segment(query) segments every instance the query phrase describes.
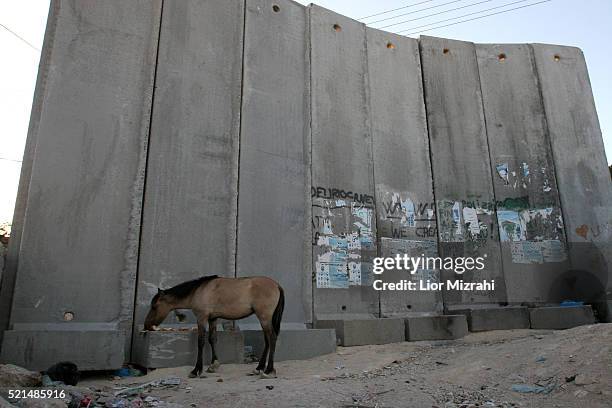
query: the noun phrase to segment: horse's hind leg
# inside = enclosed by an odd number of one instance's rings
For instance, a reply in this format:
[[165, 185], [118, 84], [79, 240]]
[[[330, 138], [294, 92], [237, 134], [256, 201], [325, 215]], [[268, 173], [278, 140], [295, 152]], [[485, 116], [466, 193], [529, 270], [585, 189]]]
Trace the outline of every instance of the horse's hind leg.
[[198, 323], [198, 346], [196, 363], [194, 369], [190, 372], [189, 377], [194, 378], [198, 377], [202, 373], [203, 365], [203, 350], [205, 343], [205, 328], [204, 324]]
[[214, 373], [220, 365], [220, 363], [217, 357], [215, 347], [217, 339], [217, 332], [216, 328], [217, 320], [212, 318], [209, 322], [209, 343], [211, 347], [211, 365], [207, 368], [207, 372]]
[[258, 366], [256, 368], [253, 373], [253, 374], [258, 375], [262, 373], [264, 371], [268, 354], [269, 346], [269, 333], [270, 329], [263, 329], [262, 332], [264, 336], [265, 343], [263, 352], [259, 360]]
[[274, 368], [274, 360], [275, 348], [277, 339], [277, 335], [275, 331], [271, 328], [269, 328], [269, 338], [270, 346], [268, 360], [268, 364], [264, 372], [264, 376], [271, 377], [276, 377], [276, 372]]

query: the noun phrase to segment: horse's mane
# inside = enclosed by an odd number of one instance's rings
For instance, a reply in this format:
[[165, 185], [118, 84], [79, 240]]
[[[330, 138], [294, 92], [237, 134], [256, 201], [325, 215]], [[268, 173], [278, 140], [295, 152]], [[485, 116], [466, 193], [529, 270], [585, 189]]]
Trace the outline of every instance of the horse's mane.
[[[219, 277], [216, 275], [212, 275], [210, 276], [205, 276], [192, 280], [181, 283], [169, 289], [163, 290], [163, 293], [170, 295], [177, 299], [183, 299], [191, 294], [198, 288], [202, 285]], [[158, 293], [152, 298], [151, 304], [153, 305], [159, 297], [160, 293]]]

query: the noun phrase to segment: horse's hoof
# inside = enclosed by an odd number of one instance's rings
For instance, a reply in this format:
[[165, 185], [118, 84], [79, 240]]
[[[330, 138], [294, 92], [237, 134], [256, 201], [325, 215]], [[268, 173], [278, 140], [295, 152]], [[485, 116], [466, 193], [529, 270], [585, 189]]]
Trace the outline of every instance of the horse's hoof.
[[216, 368], [211, 365], [212, 366], [209, 366], [206, 370], [207, 373], [214, 373], [216, 372]]
[[260, 378], [263, 379], [270, 379], [277, 378], [276, 372], [277, 371], [273, 370], [268, 373], [262, 372], [260, 374]]
[[258, 369], [254, 369], [251, 373], [247, 374], [250, 376], [260, 376], [262, 372]]
[[216, 371], [220, 366], [220, 362], [217, 360], [211, 363], [211, 364], [207, 369], [206, 371], [209, 373], [215, 373]]

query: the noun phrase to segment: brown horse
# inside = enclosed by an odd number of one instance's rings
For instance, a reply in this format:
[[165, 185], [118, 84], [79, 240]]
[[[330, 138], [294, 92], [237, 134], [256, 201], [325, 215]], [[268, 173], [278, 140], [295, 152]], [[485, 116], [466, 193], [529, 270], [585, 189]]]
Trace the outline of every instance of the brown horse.
[[202, 357], [205, 340], [206, 323], [209, 328], [209, 341], [212, 353], [211, 364], [206, 371], [214, 372], [219, 365], [215, 349], [217, 319], [237, 320], [255, 314], [261, 323], [265, 340], [264, 350], [254, 374], [272, 378], [276, 375], [274, 367], [274, 355], [277, 338], [279, 334], [284, 304], [284, 292], [278, 283], [266, 277], [226, 278], [214, 276], [203, 277], [183, 283], [166, 290], [158, 289], [158, 293], [153, 298], [144, 325], [145, 330], [152, 330], [163, 321], [173, 309], [192, 309], [197, 319], [198, 335], [197, 358], [195, 366], [189, 376], [193, 378], [201, 375], [203, 364]]

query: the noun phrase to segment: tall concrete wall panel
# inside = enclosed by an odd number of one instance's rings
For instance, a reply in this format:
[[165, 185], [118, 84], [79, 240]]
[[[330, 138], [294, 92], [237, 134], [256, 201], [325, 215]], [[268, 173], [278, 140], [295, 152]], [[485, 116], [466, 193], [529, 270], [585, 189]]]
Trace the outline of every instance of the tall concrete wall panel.
[[476, 45], [491, 159], [493, 182], [497, 204], [496, 209], [502, 252], [502, 258], [508, 301], [516, 303], [525, 302], [533, 303], [558, 302], [562, 300], [553, 288], [560, 277], [569, 268], [564, 227], [546, 118], [531, 49], [528, 45]]
[[51, 53], [57, 25], [57, 16], [61, 2], [53, 1], [50, 7], [45, 35], [39, 63], [39, 70], [37, 78], [28, 131], [21, 168], [18, 190], [11, 228], [11, 236], [8, 249], [5, 253], [6, 258], [0, 276], [0, 348], [4, 332], [8, 327], [18, 264], [19, 252], [26, 208], [28, 200], [29, 188], [41, 117], [44, 106], [45, 91], [48, 79], [48, 69], [51, 59]]
[[244, 4], [243, 0], [207, 1], [191, 0], [165, 2], [163, 9], [148, 162], [136, 309], [134, 324], [136, 328], [141, 327], [152, 297], [159, 287], [165, 288], [205, 275], [234, 276], [238, 159], [238, 148], [242, 71], [242, 51], [244, 16]]
[[602, 137], [593, 98], [585, 60], [581, 51], [577, 48], [547, 45], [533, 45], [534, 54], [546, 112], [556, 170], [563, 213], [570, 249], [571, 267], [577, 272], [571, 272], [559, 283], [569, 296], [603, 300], [606, 291], [608, 299], [612, 299], [612, 191]]
[[433, 171], [434, 185], [437, 207], [440, 253], [442, 257], [486, 257], [484, 270], [466, 271], [461, 277], [446, 269], [442, 275], [444, 281], [460, 279], [467, 281], [495, 280], [495, 291], [444, 291], [445, 306], [480, 303], [496, 303], [505, 301], [505, 291], [495, 210], [495, 203], [478, 69], [474, 44], [470, 43], [431, 37], [421, 37], [420, 44]]
[[237, 276], [265, 275], [276, 279], [284, 289], [287, 300], [284, 316], [284, 322], [301, 323], [311, 322], [312, 288], [310, 259], [311, 242], [307, 232], [310, 227], [310, 193], [309, 142], [310, 138], [309, 87], [309, 63], [307, 8], [290, 1], [246, 0], [245, 40], [241, 127], [238, 225]]
[[[140, 1], [106, 4], [90, 1], [59, 1], [53, 3], [49, 24], [53, 26], [40, 72], [44, 78], [43, 103], [34, 120], [38, 122], [28, 136], [36, 145], [31, 171], [18, 257], [18, 265], [11, 317], [12, 332], [30, 331], [29, 341], [17, 344], [34, 352], [48, 349], [47, 338], [35, 335], [35, 330], [62, 331], [63, 342], [61, 357], [73, 351], [70, 340], [72, 330], [82, 331], [97, 330], [100, 337], [106, 337], [115, 344], [118, 332], [129, 345], [138, 252], [143, 183], [161, 5], [161, 1]], [[23, 352], [16, 347], [3, 347], [3, 360]], [[108, 350], [109, 355], [124, 355], [122, 349]]]
[[313, 267], [315, 275], [314, 310], [316, 318], [353, 315], [362, 317], [379, 315], [378, 293], [371, 287], [372, 258], [376, 255], [376, 231], [374, 209], [374, 188], [371, 139], [367, 85], [367, 70], [365, 25], [314, 5], [310, 9], [311, 56], [312, 138], [312, 179]]
[[[373, 144], [374, 174], [376, 186], [376, 209], [379, 255], [392, 258], [398, 253], [418, 257], [425, 253], [430, 256], [437, 256], [437, 242], [435, 208], [428, 140], [427, 125], [423, 95], [419, 48], [416, 40], [368, 28], [366, 32], [367, 39], [369, 98]], [[382, 316], [403, 315], [441, 311], [442, 305], [440, 293], [436, 291], [382, 291], [380, 295], [380, 307]], [[398, 282], [404, 279], [418, 280], [423, 279], [439, 280], [439, 271], [420, 270], [411, 275], [409, 270], [384, 271], [380, 278], [386, 282]]]

